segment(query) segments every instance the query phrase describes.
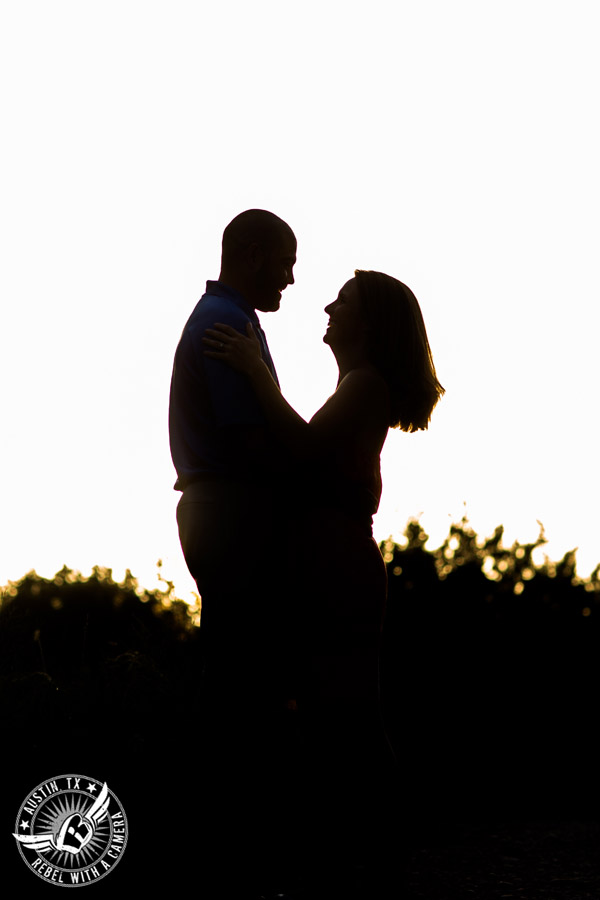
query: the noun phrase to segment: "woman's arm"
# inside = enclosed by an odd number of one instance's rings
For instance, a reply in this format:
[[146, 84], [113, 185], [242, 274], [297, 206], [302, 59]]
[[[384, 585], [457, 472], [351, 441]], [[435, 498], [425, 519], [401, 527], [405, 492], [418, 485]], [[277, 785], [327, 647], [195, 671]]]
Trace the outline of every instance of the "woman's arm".
[[203, 351], [209, 358], [220, 360], [246, 375], [249, 379], [262, 407], [269, 424], [281, 442], [304, 457], [313, 455], [314, 449], [310, 426], [286, 401], [261, 356], [260, 344], [250, 322], [247, 326], [247, 336], [222, 323], [215, 323], [214, 329], [206, 329], [203, 343], [212, 349]]
[[279, 440], [296, 455], [304, 459], [316, 457], [334, 448], [361, 430], [379, 421], [385, 425], [386, 389], [379, 376], [365, 369], [356, 369], [347, 374], [334, 393], [308, 424], [285, 400], [260, 355], [260, 345], [249, 322], [246, 337], [229, 326], [216, 322], [214, 329], [207, 329], [203, 342], [212, 349], [204, 352], [211, 358], [218, 359], [232, 366], [249, 377], [269, 424]]

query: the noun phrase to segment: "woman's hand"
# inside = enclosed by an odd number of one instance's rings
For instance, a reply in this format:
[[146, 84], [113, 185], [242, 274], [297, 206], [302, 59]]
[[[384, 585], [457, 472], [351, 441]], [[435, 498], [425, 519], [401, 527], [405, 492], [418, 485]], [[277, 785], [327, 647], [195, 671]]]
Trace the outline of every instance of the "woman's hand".
[[250, 322], [248, 322], [246, 328], [247, 337], [230, 326], [222, 323], [215, 323], [214, 327], [205, 331], [205, 336], [201, 339], [207, 348], [203, 353], [210, 358], [216, 359], [226, 363], [238, 371], [250, 376], [256, 373], [264, 364], [262, 359], [260, 343]]

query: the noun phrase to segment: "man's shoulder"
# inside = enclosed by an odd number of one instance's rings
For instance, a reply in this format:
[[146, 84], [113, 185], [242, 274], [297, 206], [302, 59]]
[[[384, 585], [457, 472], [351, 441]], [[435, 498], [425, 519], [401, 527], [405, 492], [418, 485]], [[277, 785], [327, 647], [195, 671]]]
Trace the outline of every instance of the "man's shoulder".
[[201, 332], [210, 327], [216, 322], [223, 322], [245, 333], [246, 324], [250, 321], [250, 316], [234, 302], [228, 298], [208, 293], [201, 297], [188, 320], [185, 329], [193, 333]]

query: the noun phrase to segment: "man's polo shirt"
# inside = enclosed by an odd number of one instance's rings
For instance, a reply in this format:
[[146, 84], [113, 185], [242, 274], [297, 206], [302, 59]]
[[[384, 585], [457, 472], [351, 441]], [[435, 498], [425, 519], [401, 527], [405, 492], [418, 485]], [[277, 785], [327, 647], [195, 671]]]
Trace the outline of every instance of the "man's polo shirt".
[[251, 322], [261, 344], [262, 357], [277, 382], [277, 378], [264, 333], [255, 311], [239, 292], [218, 281], [208, 281], [206, 291], [196, 306], [186, 324], [176, 350], [170, 391], [169, 428], [171, 454], [178, 477], [174, 489], [181, 490], [194, 481], [212, 474], [245, 477], [243, 459], [232, 443], [236, 438], [228, 426], [264, 426], [266, 420], [248, 378], [225, 363], [205, 356], [202, 340], [206, 329], [218, 322], [226, 324], [245, 334], [247, 323]]

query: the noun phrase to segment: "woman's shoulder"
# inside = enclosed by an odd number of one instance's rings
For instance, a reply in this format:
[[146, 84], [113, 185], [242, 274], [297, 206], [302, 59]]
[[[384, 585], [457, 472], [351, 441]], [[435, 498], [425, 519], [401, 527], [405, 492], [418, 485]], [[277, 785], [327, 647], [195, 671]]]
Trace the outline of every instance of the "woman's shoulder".
[[381, 373], [373, 365], [365, 364], [352, 369], [347, 373], [339, 384], [338, 389], [344, 387], [345, 390], [351, 390], [362, 397], [363, 401], [367, 404], [372, 404], [382, 409], [389, 409], [390, 393], [387, 382]]
[[378, 434], [389, 426], [389, 395], [384, 381], [379, 374], [370, 368], [361, 366], [351, 369], [340, 381], [334, 393], [314, 415], [309, 424], [315, 429], [319, 429], [326, 444], [339, 445], [340, 441], [366, 432]]
[[347, 382], [357, 384], [363, 384], [367, 388], [384, 389], [388, 389], [386, 380], [379, 370], [374, 366], [368, 363], [352, 368], [344, 377], [340, 383], [340, 385]]

